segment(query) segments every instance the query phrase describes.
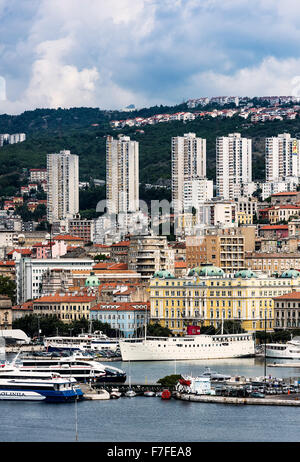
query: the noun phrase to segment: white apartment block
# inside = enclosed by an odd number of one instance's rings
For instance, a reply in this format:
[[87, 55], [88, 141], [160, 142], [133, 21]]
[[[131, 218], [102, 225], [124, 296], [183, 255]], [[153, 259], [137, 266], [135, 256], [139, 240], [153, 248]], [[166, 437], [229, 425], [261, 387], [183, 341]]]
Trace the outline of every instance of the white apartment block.
[[300, 176], [300, 140], [291, 137], [291, 135], [287, 133], [277, 135], [277, 137], [270, 137], [265, 139], [265, 158], [266, 180], [268, 182], [277, 182], [281, 180], [285, 180], [286, 177], [296, 177]]
[[0, 134], [0, 146], [1, 148], [4, 144], [8, 144], [9, 143], [10, 135], [8, 134]]
[[195, 177], [190, 180], [184, 182], [183, 196], [184, 206], [184, 211], [190, 211], [193, 207], [197, 210], [202, 203], [209, 200], [213, 198], [213, 181], [206, 178]]
[[24, 133], [17, 133], [9, 136], [9, 144], [13, 144], [25, 141], [26, 139], [26, 134]]
[[15, 262], [16, 274], [16, 280], [17, 304], [25, 303], [28, 300], [40, 297], [42, 293], [41, 290], [42, 277], [45, 272], [52, 269], [80, 270], [91, 271], [95, 261], [91, 259], [73, 259], [69, 258], [65, 259], [61, 258], [53, 259], [41, 259], [21, 258]]
[[271, 196], [273, 194], [283, 192], [296, 191], [299, 184], [299, 177], [287, 177], [283, 179], [276, 181], [268, 181], [261, 183], [260, 182], [260, 186], [262, 191], [261, 195], [263, 201], [264, 200]]
[[172, 164], [172, 198], [175, 214], [182, 213], [184, 206], [184, 189], [186, 181], [190, 181], [195, 177], [206, 178], [206, 140], [198, 137], [197, 138], [195, 133], [188, 133], [181, 137], [172, 137], [172, 156], [171, 160]]
[[65, 219], [71, 218], [79, 212], [79, 177], [78, 156], [70, 153], [68, 150], [64, 150], [59, 153], [47, 154], [47, 220], [51, 223]]
[[218, 137], [216, 141], [216, 182], [217, 196], [222, 197], [225, 199], [234, 199], [237, 197], [242, 196], [244, 184], [252, 182], [252, 139], [242, 138], [239, 133], [233, 133], [226, 136]]
[[106, 148], [106, 194], [108, 213], [113, 214], [136, 212], [139, 208], [139, 143], [135, 141], [130, 140], [130, 137], [121, 135], [117, 140], [110, 136], [107, 137]]
[[220, 225], [222, 226], [233, 227], [237, 226], [237, 205], [235, 201], [229, 200], [218, 201], [211, 205], [210, 220], [211, 225], [216, 226]]

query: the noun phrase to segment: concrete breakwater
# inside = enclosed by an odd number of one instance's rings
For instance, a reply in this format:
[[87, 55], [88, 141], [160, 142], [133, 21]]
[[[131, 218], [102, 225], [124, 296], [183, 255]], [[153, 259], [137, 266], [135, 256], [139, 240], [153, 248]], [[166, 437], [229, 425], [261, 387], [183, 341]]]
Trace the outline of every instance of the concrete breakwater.
[[261, 405], [286, 406], [300, 406], [300, 401], [299, 396], [287, 399], [278, 398], [270, 397], [261, 398], [243, 397], [230, 397], [207, 395], [182, 394], [178, 393], [175, 399], [186, 401], [208, 403], [220, 404]]

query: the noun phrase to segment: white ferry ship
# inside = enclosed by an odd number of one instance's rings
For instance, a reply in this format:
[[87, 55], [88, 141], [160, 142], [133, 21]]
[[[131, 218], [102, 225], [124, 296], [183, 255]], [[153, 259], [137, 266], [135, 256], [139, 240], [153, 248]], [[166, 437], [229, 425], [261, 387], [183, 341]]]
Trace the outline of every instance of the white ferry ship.
[[119, 346], [119, 342], [118, 339], [110, 338], [101, 332], [96, 332], [92, 334], [82, 334], [76, 337], [68, 336], [60, 336], [48, 337], [44, 339], [44, 345], [49, 352], [54, 351], [91, 351], [95, 352], [103, 350], [108, 350], [116, 351]]
[[249, 333], [242, 334], [220, 335], [200, 335], [181, 337], [154, 337], [140, 338], [120, 339], [120, 348], [123, 361], [152, 361], [175, 360], [202, 360], [230, 358], [250, 357], [255, 355], [255, 344], [253, 335]]
[[126, 381], [126, 373], [122, 370], [111, 366], [107, 366], [97, 361], [82, 359], [76, 357], [76, 354], [64, 357], [40, 356], [26, 356], [20, 359], [20, 363], [18, 367], [20, 371], [43, 372], [51, 372], [59, 374], [64, 377], [73, 377], [80, 382], [86, 381], [105, 382], [116, 382], [121, 383]]
[[51, 373], [26, 371], [22, 371], [13, 363], [5, 363], [0, 365], [0, 400], [35, 401], [58, 402], [68, 402], [83, 399], [83, 393], [75, 378], [71, 377], [66, 378], [56, 373]]
[[266, 349], [265, 356], [269, 358], [294, 359], [300, 359], [300, 337], [295, 337], [289, 341], [285, 344], [276, 343], [272, 343], [266, 344]]

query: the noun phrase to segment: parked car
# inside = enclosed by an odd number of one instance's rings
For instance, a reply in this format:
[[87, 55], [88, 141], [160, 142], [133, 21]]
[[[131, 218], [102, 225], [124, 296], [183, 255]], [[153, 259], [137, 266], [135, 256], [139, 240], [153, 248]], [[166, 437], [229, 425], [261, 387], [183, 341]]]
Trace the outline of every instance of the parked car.
[[264, 398], [265, 396], [263, 393], [259, 392], [252, 392], [250, 396], [254, 398]]

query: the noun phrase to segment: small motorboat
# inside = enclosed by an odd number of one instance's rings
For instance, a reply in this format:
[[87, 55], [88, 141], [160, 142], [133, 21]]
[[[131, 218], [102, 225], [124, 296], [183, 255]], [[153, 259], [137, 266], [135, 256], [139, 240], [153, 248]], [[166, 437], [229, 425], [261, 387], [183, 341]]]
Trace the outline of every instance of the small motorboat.
[[161, 397], [162, 396], [162, 392], [156, 392], [156, 396], [155, 394], [156, 397]]
[[136, 396], [136, 392], [134, 390], [130, 389], [125, 393], [126, 398], [127, 397], [134, 397]]
[[155, 392], [148, 390], [144, 392], [144, 396], [148, 397], [152, 397], [155, 396]]
[[119, 399], [121, 397], [121, 393], [118, 388], [112, 388], [111, 392], [110, 393], [110, 398], [113, 399]]

